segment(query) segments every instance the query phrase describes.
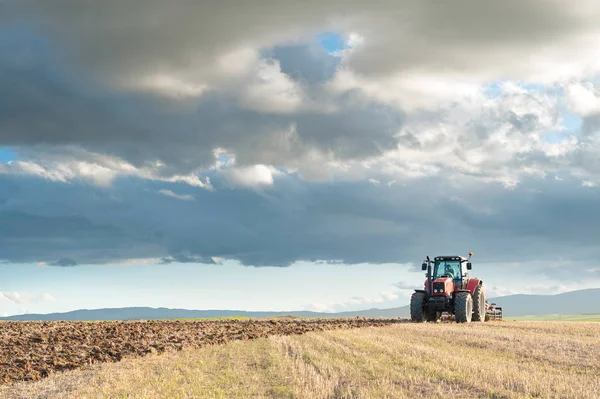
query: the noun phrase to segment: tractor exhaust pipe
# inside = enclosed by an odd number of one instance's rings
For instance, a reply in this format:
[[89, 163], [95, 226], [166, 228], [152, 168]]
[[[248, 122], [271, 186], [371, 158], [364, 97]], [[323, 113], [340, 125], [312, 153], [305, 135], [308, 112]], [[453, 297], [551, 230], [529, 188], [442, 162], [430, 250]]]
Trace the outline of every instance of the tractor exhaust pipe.
[[433, 292], [432, 285], [432, 274], [430, 257], [428, 255], [427, 258], [427, 271], [428, 291], [428, 297], [431, 296], [432, 292]]

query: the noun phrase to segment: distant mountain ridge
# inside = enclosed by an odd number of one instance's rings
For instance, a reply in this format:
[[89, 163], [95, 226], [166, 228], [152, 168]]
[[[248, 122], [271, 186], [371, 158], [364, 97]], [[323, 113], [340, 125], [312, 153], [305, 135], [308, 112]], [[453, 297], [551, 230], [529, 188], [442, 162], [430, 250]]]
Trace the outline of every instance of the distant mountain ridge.
[[[308, 318], [339, 318], [360, 316], [390, 318], [409, 317], [409, 305], [401, 307], [384, 309], [375, 308], [356, 311], [339, 312], [335, 313], [304, 311], [273, 312], [267, 311], [209, 310], [197, 310], [139, 307], [113, 308], [88, 310], [84, 309], [61, 313], [39, 314], [28, 314], [3, 317], [0, 320], [38, 321], [53, 321], [57, 320], [74, 321], [107, 320], [156, 319], [187, 318], [208, 318], [242, 316], [254, 318], [275, 317], [287, 315]], [[576, 314], [595, 314], [600, 313], [598, 305], [600, 301], [600, 288], [579, 290], [553, 295], [539, 295], [519, 294], [493, 298], [489, 298], [487, 302], [494, 302], [503, 307], [504, 317], [537, 316], [555, 314], [571, 315]]]
[[31, 321], [35, 320], [46, 321], [62, 320], [69, 321], [112, 320], [151, 319], [196, 318], [210, 318], [240, 316], [254, 318], [293, 316], [308, 318], [354, 317], [358, 316], [373, 317], [408, 317], [408, 307], [404, 307], [387, 309], [373, 309], [335, 313], [304, 311], [275, 312], [267, 311], [209, 310], [196, 310], [142, 307], [125, 307], [127, 308], [84, 309], [61, 313], [39, 314], [27, 314], [3, 317], [0, 320], [8, 320]]

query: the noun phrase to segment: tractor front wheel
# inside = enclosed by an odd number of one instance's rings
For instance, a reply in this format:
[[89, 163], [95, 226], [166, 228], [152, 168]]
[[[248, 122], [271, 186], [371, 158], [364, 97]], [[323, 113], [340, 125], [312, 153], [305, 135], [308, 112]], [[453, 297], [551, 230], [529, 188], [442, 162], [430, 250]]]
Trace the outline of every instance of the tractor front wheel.
[[485, 322], [486, 309], [485, 305], [486, 303], [485, 298], [485, 294], [483, 289], [483, 285], [479, 284], [475, 289], [473, 295], [473, 310], [472, 321], [481, 322]]
[[422, 292], [414, 292], [411, 297], [410, 307], [411, 319], [414, 322], [425, 322], [427, 318], [427, 313], [424, 305], [425, 299], [425, 294]]
[[456, 322], [459, 323], [471, 322], [472, 318], [473, 306], [473, 300], [470, 292], [458, 292], [456, 295], [455, 304], [455, 308], [454, 312], [455, 314]]

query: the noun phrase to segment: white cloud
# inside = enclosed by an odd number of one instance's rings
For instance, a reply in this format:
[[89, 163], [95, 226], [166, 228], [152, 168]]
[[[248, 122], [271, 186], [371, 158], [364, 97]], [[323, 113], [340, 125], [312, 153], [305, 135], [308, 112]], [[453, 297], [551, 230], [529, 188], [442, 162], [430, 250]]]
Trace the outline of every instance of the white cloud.
[[290, 113], [298, 110], [303, 102], [301, 88], [291, 79], [280, 71], [279, 61], [267, 62], [269, 61], [261, 61], [257, 66], [255, 74], [252, 78], [252, 81], [244, 88], [241, 101], [245, 108], [255, 110], [260, 112], [277, 113]]
[[177, 194], [170, 190], [166, 189], [161, 189], [163, 190], [159, 190], [159, 193], [163, 195], [178, 199], [180, 200], [191, 201], [195, 200], [194, 196], [190, 194]]
[[399, 295], [396, 293], [386, 292], [382, 292], [381, 295], [384, 300], [388, 301], [392, 301], [398, 299]]
[[400, 298], [401, 292], [394, 292], [382, 291], [378, 296], [370, 297], [365, 297], [355, 296], [341, 303], [331, 303], [327, 304], [321, 303], [314, 303], [305, 307], [306, 310], [311, 310], [319, 312], [335, 312], [346, 311], [350, 308], [355, 309], [362, 309], [368, 306], [373, 307], [389, 302], [395, 301]]
[[32, 295], [28, 293], [24, 292], [0, 292], [0, 301], [2, 300], [9, 301], [16, 304], [21, 305], [26, 305], [45, 302], [53, 302], [57, 300], [49, 293], [44, 293], [40, 295]]
[[312, 303], [312, 304], [305, 306], [304, 310], [316, 312], [335, 312], [335, 309], [332, 308], [327, 305], [320, 303]]
[[110, 186], [114, 179], [120, 176], [132, 176], [149, 180], [168, 182], [181, 182], [191, 186], [212, 190], [213, 188], [208, 177], [201, 179], [197, 174], [183, 175], [164, 175], [162, 169], [166, 166], [160, 162], [155, 162], [153, 166], [137, 167], [119, 158], [107, 155], [79, 150], [70, 150], [58, 155], [37, 154], [36, 161], [11, 161], [6, 164], [0, 164], [0, 174], [30, 175], [58, 182], [67, 183], [73, 180], [84, 180], [99, 186]]
[[581, 116], [588, 116], [600, 113], [600, 88], [595, 87], [594, 83], [588, 82], [576, 82], [566, 86], [565, 91], [566, 101], [569, 106], [571, 111]]
[[164, 74], [158, 74], [146, 77], [140, 82], [141, 88], [145, 88], [173, 98], [196, 98], [201, 96], [209, 87], [205, 84], [192, 82]]
[[282, 173], [273, 168], [265, 165], [252, 165], [254, 166], [238, 167], [233, 167], [224, 169], [220, 172], [227, 180], [232, 185], [240, 187], [248, 187], [269, 186], [274, 183], [274, 175]]
[[[408, 180], [427, 178], [438, 175], [451, 178], [463, 175], [477, 178], [485, 182], [496, 182], [508, 188], [516, 188], [524, 178], [535, 176], [543, 178], [549, 173], [575, 173], [575, 168], [570, 157], [581, 149], [580, 139], [573, 135], [557, 142], [549, 142], [544, 139], [546, 132], [563, 130], [560, 118], [561, 96], [551, 89], [530, 88], [513, 82], [503, 82], [499, 85], [501, 94], [490, 98], [483, 86], [465, 95], [455, 92], [451, 101], [436, 102], [436, 112], [416, 111], [408, 116], [404, 124], [395, 136], [399, 142], [398, 149], [388, 151], [379, 156], [364, 160], [321, 163], [320, 172], [335, 173], [335, 177], [365, 179], [372, 183], [387, 181], [389, 185]], [[587, 145], [596, 148], [596, 144], [588, 141]]]
[[336, 75], [334, 79], [326, 84], [326, 88], [329, 93], [338, 95], [354, 89], [360, 89], [371, 99], [395, 106], [404, 111], [411, 112], [436, 108], [442, 103], [455, 102], [467, 97], [478, 95], [481, 85], [452, 77], [433, 75], [402, 73], [395, 76], [389, 76], [373, 79], [358, 76], [350, 70], [341, 70]]

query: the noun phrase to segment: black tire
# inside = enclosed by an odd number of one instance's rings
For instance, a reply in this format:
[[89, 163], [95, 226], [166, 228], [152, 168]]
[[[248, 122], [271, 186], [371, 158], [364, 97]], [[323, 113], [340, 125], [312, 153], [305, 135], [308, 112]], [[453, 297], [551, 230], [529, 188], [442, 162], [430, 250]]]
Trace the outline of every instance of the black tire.
[[470, 292], [458, 292], [456, 295], [455, 304], [455, 308], [454, 312], [455, 314], [456, 322], [459, 323], [471, 322], [472, 318], [473, 306], [473, 300]]
[[425, 322], [427, 318], [426, 310], [424, 306], [425, 298], [425, 294], [422, 292], [414, 292], [411, 297], [410, 307], [411, 317], [412, 322]]
[[485, 320], [486, 311], [485, 304], [486, 304], [485, 297], [484, 289], [482, 283], [475, 288], [473, 296], [473, 310], [472, 321], [477, 322], [484, 322]]

